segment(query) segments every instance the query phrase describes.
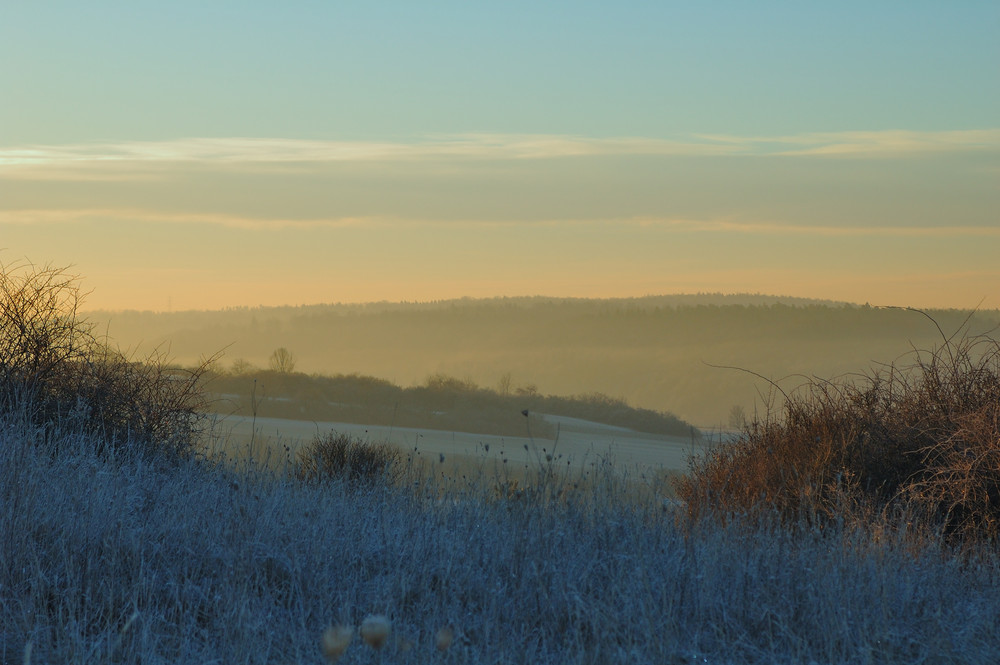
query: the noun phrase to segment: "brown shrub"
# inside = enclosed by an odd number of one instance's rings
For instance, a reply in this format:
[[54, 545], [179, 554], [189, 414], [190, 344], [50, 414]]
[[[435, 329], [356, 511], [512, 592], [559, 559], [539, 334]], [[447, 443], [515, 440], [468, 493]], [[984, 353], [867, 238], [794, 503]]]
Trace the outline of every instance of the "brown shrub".
[[875, 369], [869, 374], [832, 381], [812, 379], [788, 394], [780, 390], [782, 403], [748, 423], [739, 437], [695, 461], [691, 473], [677, 482], [677, 494], [686, 501], [691, 518], [712, 514], [777, 512], [785, 521], [802, 520], [823, 525], [832, 520], [864, 521], [901, 515], [918, 516], [925, 528], [942, 528], [952, 539], [996, 539], [1000, 534], [1000, 342], [989, 336], [956, 335], [944, 336], [942, 346], [928, 351], [915, 350], [902, 360]]

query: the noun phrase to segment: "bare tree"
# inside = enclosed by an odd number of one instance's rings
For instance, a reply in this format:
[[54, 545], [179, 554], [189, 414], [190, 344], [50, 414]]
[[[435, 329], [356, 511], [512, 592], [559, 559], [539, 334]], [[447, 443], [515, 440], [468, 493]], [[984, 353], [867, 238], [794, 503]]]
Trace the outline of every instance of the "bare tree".
[[728, 424], [731, 429], [737, 430], [741, 430], [747, 425], [747, 417], [745, 409], [740, 405], [734, 405], [730, 410], [728, 420]]
[[296, 363], [294, 355], [285, 347], [278, 347], [272, 354], [269, 361], [269, 365], [272, 370], [282, 373], [290, 373], [294, 371]]
[[239, 376], [250, 374], [256, 369], [251, 362], [244, 358], [238, 358], [233, 361], [231, 370], [232, 374]]
[[497, 388], [499, 393], [504, 396], [509, 396], [511, 391], [512, 381], [512, 377], [511, 372], [505, 372], [499, 379]]

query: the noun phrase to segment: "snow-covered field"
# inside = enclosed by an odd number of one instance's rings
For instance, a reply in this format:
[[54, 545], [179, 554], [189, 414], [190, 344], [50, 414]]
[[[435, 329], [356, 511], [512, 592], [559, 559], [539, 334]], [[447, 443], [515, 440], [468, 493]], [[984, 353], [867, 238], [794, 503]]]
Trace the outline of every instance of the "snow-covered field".
[[231, 454], [245, 450], [252, 437], [256, 456], [267, 451], [281, 459], [289, 452], [293, 455], [299, 446], [309, 443], [316, 435], [334, 431], [374, 441], [386, 441], [398, 446], [405, 452], [433, 458], [456, 456], [463, 460], [481, 463], [506, 459], [508, 464], [518, 466], [539, 462], [552, 453], [559, 463], [575, 470], [604, 459], [623, 471], [648, 470], [685, 471], [692, 453], [701, 453], [703, 445], [690, 439], [649, 434], [574, 418], [545, 415], [545, 419], [558, 426], [557, 440], [530, 437], [526, 428], [524, 437], [506, 437], [426, 429], [380, 426], [334, 422], [320, 422], [232, 416], [218, 418], [213, 429], [215, 437]]

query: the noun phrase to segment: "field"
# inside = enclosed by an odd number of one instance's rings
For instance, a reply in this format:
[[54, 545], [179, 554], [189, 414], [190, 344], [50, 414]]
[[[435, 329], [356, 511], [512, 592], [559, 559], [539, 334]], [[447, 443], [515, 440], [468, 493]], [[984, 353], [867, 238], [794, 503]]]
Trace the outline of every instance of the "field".
[[[735, 523], [686, 527], [660, 503], [637, 501], [620, 475], [608, 467], [586, 493], [569, 492], [563, 501], [497, 496], [492, 475], [471, 484], [454, 482], [431, 468], [403, 488], [335, 480], [311, 487], [249, 466], [235, 469], [193, 462], [170, 465], [138, 456], [113, 460], [98, 458], [77, 434], [34, 431], [7, 419], [1, 433], [3, 513], [0, 522], [1, 662], [121, 663], [321, 663], [320, 636], [330, 624], [357, 624], [370, 613], [389, 617], [394, 640], [379, 657], [357, 640], [341, 659], [346, 663], [383, 662], [574, 663], [992, 663], [999, 649], [1000, 571], [995, 558], [954, 559], [932, 548], [917, 551], [891, 539], [878, 543], [851, 529], [823, 533]], [[448, 625], [454, 628], [456, 641], [445, 653], [433, 649], [434, 635]]]
[[505, 464], [518, 474], [535, 466], [548, 455], [554, 453], [561, 471], [579, 474], [597, 466], [609, 466], [621, 473], [658, 474], [676, 474], [687, 470], [692, 455], [702, 453], [711, 443], [712, 437], [685, 438], [651, 434], [581, 419], [541, 414], [539, 418], [552, 425], [553, 438], [530, 436], [531, 430], [526, 427], [522, 436], [500, 436], [419, 428], [335, 422], [322, 422], [238, 416], [221, 417], [213, 421], [212, 450], [239, 457], [250, 456], [269, 467], [280, 468], [314, 438], [332, 432], [346, 434], [361, 440], [386, 442], [400, 449], [408, 458], [438, 460], [443, 456], [445, 468], [451, 472], [453, 463], [463, 470], [474, 469], [478, 472]]
[[[200, 387], [206, 366], [178, 369], [155, 357], [138, 362], [110, 349], [75, 317], [72, 283], [49, 271], [0, 280], [0, 592], [0, 663], [384, 663], [870, 664], [995, 663], [1000, 649], [1000, 559], [996, 550], [1000, 343], [981, 336], [953, 342], [864, 383], [813, 382], [811, 391], [788, 395], [783, 410], [749, 422], [739, 436], [705, 447], [681, 477], [676, 473], [691, 444], [568, 419], [553, 422], [559, 439], [525, 437], [493, 439], [412, 429], [331, 434], [319, 425], [255, 420], [213, 424]], [[389, 630], [385, 644], [376, 641], [371, 626]]]

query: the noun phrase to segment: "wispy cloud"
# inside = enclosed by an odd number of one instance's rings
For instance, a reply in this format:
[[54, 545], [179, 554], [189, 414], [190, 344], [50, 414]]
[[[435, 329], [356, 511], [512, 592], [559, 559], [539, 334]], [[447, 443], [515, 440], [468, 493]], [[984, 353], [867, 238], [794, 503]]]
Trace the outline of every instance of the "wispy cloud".
[[598, 139], [572, 136], [485, 134], [440, 135], [413, 142], [328, 141], [260, 138], [196, 138], [154, 142], [124, 142], [0, 148], [0, 168], [32, 167], [53, 165], [66, 166], [89, 164], [195, 162], [220, 164], [251, 163], [377, 161], [400, 161], [434, 159], [540, 159], [574, 156], [630, 154], [723, 154], [740, 150], [737, 146], [728, 146], [709, 141], [673, 141], [639, 138], [618, 138]]
[[1000, 129], [931, 132], [891, 131], [813, 133], [785, 136], [694, 135], [674, 140], [636, 137], [596, 138], [567, 135], [474, 133], [453, 135], [436, 135], [408, 142], [298, 140], [278, 138], [194, 138], [160, 141], [141, 141], [0, 147], [0, 174], [16, 177], [19, 172], [50, 171], [50, 177], [79, 177], [79, 168], [104, 168], [87, 177], [100, 178], [138, 177], [135, 172], [115, 169], [124, 165], [166, 165], [179, 163], [232, 164], [351, 162], [386, 162], [477, 159], [508, 160], [541, 159], [581, 156], [644, 155], [730, 155], [889, 156], [922, 153], [962, 152], [1000, 149]]
[[704, 140], [714, 142], [721, 146], [740, 147], [748, 154], [764, 154], [780, 156], [872, 157], [910, 155], [918, 153], [963, 152], [990, 150], [1000, 150], [1000, 129], [926, 132], [899, 130], [814, 133], [769, 137], [744, 137], [725, 135], [699, 135]]
[[784, 223], [749, 222], [724, 219], [702, 220], [645, 218], [632, 221], [640, 226], [665, 228], [691, 232], [728, 233], [737, 233], [755, 235], [839, 237], [953, 238], [970, 237], [1000, 238], [1000, 227], [990, 226], [907, 226], [903, 225], [887, 226], [860, 226], [796, 225]]
[[511, 227], [521, 226], [528, 227], [596, 228], [611, 229], [634, 228], [669, 232], [714, 234], [718, 233], [789, 237], [799, 236], [856, 238], [936, 238], [940, 239], [973, 238], [1000, 238], [1000, 226], [842, 226], [800, 225], [720, 219], [658, 218], [581, 219], [449, 220], [372, 216], [313, 218], [253, 217], [234, 214], [170, 212], [133, 208], [82, 208], [78, 209], [46, 209], [0, 210], [0, 225], [38, 225], [118, 221], [134, 223], [161, 223], [185, 225], [208, 225], [247, 230], [303, 230], [323, 228], [351, 228], [386, 229], [417, 226], [428, 229]]
[[389, 226], [400, 221], [381, 217], [350, 217], [311, 219], [249, 217], [232, 214], [202, 213], [180, 213], [131, 208], [86, 208], [82, 209], [46, 209], [0, 210], [0, 225], [28, 225], [79, 224], [110, 221], [144, 223], [161, 223], [185, 225], [208, 225], [247, 230], [272, 230], [333, 228]]

